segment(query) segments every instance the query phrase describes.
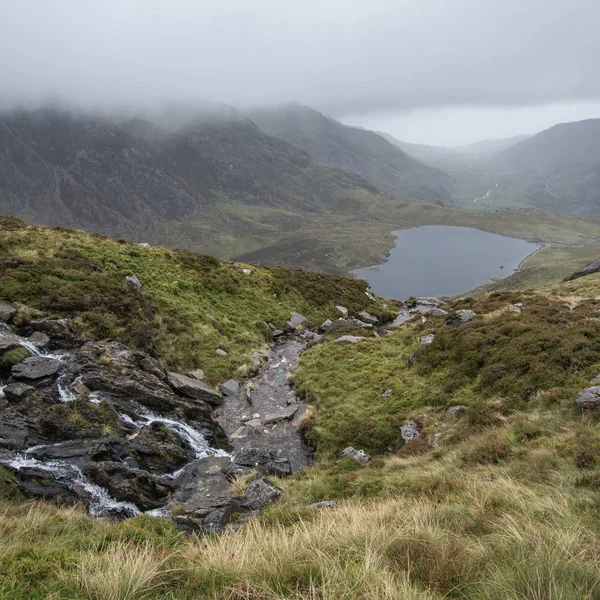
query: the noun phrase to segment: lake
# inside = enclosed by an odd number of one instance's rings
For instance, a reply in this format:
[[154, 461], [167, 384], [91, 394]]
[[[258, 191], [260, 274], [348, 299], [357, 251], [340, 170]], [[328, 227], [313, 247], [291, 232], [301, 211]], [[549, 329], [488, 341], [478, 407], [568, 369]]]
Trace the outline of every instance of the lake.
[[377, 266], [358, 269], [352, 272], [357, 277], [368, 281], [375, 293], [384, 297], [403, 300], [413, 296], [451, 296], [466, 292], [480, 285], [491, 283], [492, 278], [503, 278], [511, 275], [523, 259], [538, 248], [536, 244], [471, 228], [447, 226], [425, 226], [417, 228], [393, 231], [397, 238], [395, 246], [386, 262]]

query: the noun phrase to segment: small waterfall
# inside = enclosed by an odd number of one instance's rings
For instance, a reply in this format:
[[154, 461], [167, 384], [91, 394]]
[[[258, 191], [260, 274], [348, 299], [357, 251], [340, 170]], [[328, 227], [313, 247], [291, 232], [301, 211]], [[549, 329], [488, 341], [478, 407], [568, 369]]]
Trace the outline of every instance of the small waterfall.
[[135, 516], [142, 513], [133, 503], [118, 501], [111, 497], [107, 491], [87, 479], [78, 467], [64, 461], [52, 460], [44, 462], [22, 454], [1, 461], [18, 470], [24, 467], [32, 467], [50, 472], [56, 481], [67, 484], [71, 489], [78, 484], [92, 499], [88, 506], [89, 513], [96, 516], [105, 516], [117, 513], [129, 516]]
[[71, 387], [71, 383], [67, 375], [62, 375], [58, 377], [56, 384], [59, 396], [60, 401], [64, 403], [69, 402], [76, 400], [78, 396], [75, 391]]
[[163, 424], [190, 446], [195, 453], [195, 459], [205, 458], [210, 456], [223, 457], [230, 457], [231, 455], [223, 450], [212, 448], [204, 436], [193, 428], [185, 423], [164, 417], [159, 416], [144, 408], [141, 408], [138, 420], [134, 421], [130, 416], [123, 414], [119, 415], [123, 421], [138, 428], [149, 425], [155, 422]]
[[33, 356], [40, 357], [48, 358], [56, 360], [63, 360], [68, 355], [64, 354], [57, 354], [49, 352], [46, 348], [40, 349], [26, 339], [22, 337], [18, 342], [19, 344], [29, 350]]

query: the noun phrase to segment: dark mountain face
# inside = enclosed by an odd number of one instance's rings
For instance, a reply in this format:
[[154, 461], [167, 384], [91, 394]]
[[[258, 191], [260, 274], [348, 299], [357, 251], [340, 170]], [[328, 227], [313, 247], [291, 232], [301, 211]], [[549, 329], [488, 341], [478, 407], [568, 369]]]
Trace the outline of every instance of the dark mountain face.
[[380, 190], [396, 198], [433, 202], [451, 203], [451, 196], [448, 190], [451, 184], [451, 177], [442, 171], [420, 162], [378, 134], [371, 131], [344, 125], [310, 108], [296, 104], [274, 109], [263, 109], [254, 111], [248, 115], [266, 133], [282, 139], [307, 152], [315, 160], [357, 174], [371, 182]]
[[[59, 224], [124, 237], [166, 243], [166, 230], [175, 239], [169, 242], [197, 248], [202, 246], [202, 236], [218, 235], [219, 206], [223, 204], [259, 206], [309, 213], [345, 209], [344, 196], [358, 193], [376, 196], [376, 189], [360, 177], [314, 163], [306, 153], [279, 139], [271, 137], [243, 117], [193, 120], [176, 132], [167, 131], [139, 118], [124, 122], [86, 116], [76, 116], [54, 111], [40, 111], [35, 113], [21, 113], [0, 117], [0, 214], [17, 216], [43, 224]], [[236, 216], [231, 214], [227, 226], [235, 233]], [[195, 227], [186, 223], [193, 215]]]
[[583, 121], [556, 125], [506, 150], [497, 157], [497, 163], [519, 170], [535, 171], [543, 181], [544, 190], [537, 197], [537, 206], [565, 212], [584, 213], [598, 212], [600, 208], [600, 119], [591, 119]]

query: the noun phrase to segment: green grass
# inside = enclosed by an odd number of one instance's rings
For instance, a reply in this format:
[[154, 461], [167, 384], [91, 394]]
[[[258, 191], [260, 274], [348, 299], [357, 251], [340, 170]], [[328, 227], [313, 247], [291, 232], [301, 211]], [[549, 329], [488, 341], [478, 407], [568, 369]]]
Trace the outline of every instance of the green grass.
[[[13, 219], [3, 219], [0, 223], [0, 298], [25, 305], [42, 315], [73, 318], [81, 333], [97, 338], [118, 339], [156, 354], [167, 368], [180, 371], [202, 367], [211, 383], [227, 378], [248, 363], [251, 352], [264, 346], [268, 340], [267, 322], [283, 329], [291, 311], [300, 312], [317, 325], [335, 314], [334, 306], [341, 304], [354, 312], [365, 309], [384, 318], [392, 317], [390, 312], [366, 297], [367, 283], [353, 279], [285, 268], [252, 266], [249, 277], [241, 270], [248, 266], [219, 261], [211, 257], [186, 251], [167, 250], [159, 247], [148, 250], [124, 241], [66, 229], [29, 226]], [[140, 292], [124, 278], [134, 273], [143, 285]], [[223, 358], [216, 354], [217, 347], [224, 349], [229, 355]]]

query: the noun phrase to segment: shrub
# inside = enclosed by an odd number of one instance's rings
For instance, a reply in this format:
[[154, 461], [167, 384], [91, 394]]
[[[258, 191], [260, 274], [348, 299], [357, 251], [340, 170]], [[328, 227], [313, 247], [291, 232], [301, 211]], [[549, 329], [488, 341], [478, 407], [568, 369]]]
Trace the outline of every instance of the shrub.
[[480, 464], [496, 464], [508, 458], [512, 453], [512, 447], [507, 441], [495, 438], [490, 438], [479, 443], [473, 448], [466, 453], [465, 457], [468, 461]]

